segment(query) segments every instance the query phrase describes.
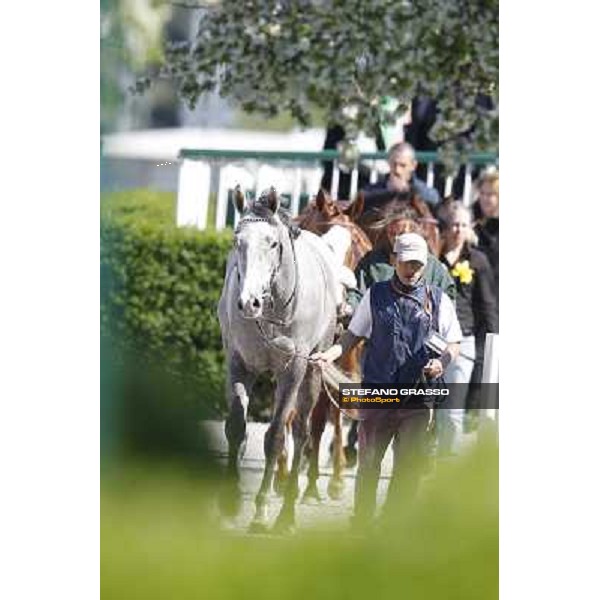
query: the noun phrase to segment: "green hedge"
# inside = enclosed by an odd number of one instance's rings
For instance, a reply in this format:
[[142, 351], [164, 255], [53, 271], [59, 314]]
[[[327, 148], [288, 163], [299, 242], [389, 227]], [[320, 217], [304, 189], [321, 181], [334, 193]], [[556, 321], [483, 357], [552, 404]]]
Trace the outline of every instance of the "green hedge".
[[165, 369], [179, 376], [197, 389], [201, 401], [214, 409], [214, 415], [223, 414], [225, 408], [224, 393], [224, 360], [216, 311], [232, 237], [231, 232], [199, 231], [194, 228], [176, 228], [175, 223], [175, 194], [145, 190], [132, 190], [104, 195], [101, 201], [101, 327], [103, 336], [110, 336], [116, 353], [122, 348], [151, 356], [153, 361], [159, 356]]

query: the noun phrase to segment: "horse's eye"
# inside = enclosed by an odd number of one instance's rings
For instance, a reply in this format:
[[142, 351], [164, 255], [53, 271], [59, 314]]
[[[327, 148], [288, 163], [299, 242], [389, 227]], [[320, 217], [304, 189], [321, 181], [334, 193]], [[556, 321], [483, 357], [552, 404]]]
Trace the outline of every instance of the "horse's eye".
[[277, 247], [278, 246], [278, 242], [276, 241], [272, 243], [270, 247], [272, 248], [270, 249], [273, 249]]

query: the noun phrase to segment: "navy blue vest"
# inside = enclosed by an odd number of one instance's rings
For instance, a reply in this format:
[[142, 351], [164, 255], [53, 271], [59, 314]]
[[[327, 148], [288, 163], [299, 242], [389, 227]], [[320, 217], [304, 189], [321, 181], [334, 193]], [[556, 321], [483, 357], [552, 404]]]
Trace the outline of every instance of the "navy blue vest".
[[431, 331], [438, 331], [439, 309], [442, 292], [441, 288], [431, 286], [421, 283], [405, 293], [401, 293], [392, 285], [392, 280], [374, 283], [370, 288], [370, 299], [372, 319], [372, 333], [367, 343], [363, 374], [363, 380], [369, 383], [414, 385], [418, 381], [424, 366], [433, 356], [424, 344]]

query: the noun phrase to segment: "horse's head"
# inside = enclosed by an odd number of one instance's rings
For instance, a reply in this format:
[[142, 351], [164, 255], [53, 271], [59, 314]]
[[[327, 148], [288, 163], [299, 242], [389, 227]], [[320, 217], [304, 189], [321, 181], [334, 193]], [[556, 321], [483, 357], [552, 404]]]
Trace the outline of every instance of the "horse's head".
[[332, 225], [348, 225], [356, 220], [362, 212], [364, 205], [364, 199], [360, 194], [354, 202], [344, 201], [335, 201], [331, 197], [325, 190], [320, 189], [314, 200], [307, 207], [296, 219], [299, 226], [304, 229], [319, 235], [325, 233]]
[[331, 226], [341, 219], [343, 220], [344, 216], [341, 210], [331, 198], [321, 189], [315, 198], [295, 220], [301, 228], [312, 232], [318, 235], [320, 235], [328, 231]]
[[287, 231], [278, 214], [280, 201], [274, 187], [264, 193], [249, 207], [242, 192], [237, 188], [234, 194], [236, 208], [242, 216], [235, 231], [234, 242], [234, 249], [237, 259], [240, 295], [238, 301], [238, 306], [245, 318], [259, 318], [263, 313], [265, 301], [272, 301], [272, 287], [280, 264]]
[[364, 215], [361, 224], [375, 245], [391, 253], [394, 237], [403, 233], [415, 232], [420, 233], [426, 239], [430, 252], [437, 256], [439, 252], [439, 231], [437, 225], [437, 221], [424, 201], [413, 194], [399, 194], [393, 196], [387, 201]]
[[342, 201], [335, 201], [325, 190], [321, 189], [314, 200], [297, 219], [297, 223], [301, 228], [319, 235], [326, 233], [335, 225], [347, 228], [351, 235], [351, 244], [344, 264], [353, 271], [363, 255], [373, 248], [367, 236], [355, 222], [362, 212], [364, 205], [364, 198], [360, 193], [354, 202]]

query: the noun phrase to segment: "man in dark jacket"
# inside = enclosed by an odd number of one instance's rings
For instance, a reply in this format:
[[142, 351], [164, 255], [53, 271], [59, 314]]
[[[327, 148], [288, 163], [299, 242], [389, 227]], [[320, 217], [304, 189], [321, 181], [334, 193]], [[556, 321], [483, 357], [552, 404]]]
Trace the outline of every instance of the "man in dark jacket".
[[415, 172], [418, 165], [413, 147], [408, 142], [402, 142], [392, 146], [388, 153], [388, 161], [390, 169], [390, 173], [384, 177], [383, 181], [373, 185], [367, 186], [363, 190], [365, 194], [365, 210], [373, 209], [376, 202], [375, 198], [381, 198], [381, 192], [387, 191], [394, 192], [403, 192], [411, 190], [428, 204], [431, 209], [440, 204], [440, 197], [436, 189], [428, 187], [426, 183], [416, 177]]
[[[394, 276], [390, 280], [375, 283], [367, 292], [358, 306], [348, 327], [339, 342], [328, 349], [311, 355], [311, 360], [325, 363], [332, 362], [351, 350], [362, 339], [367, 340], [362, 384], [414, 386], [419, 379], [433, 383], [440, 378], [449, 365], [458, 356], [462, 334], [453, 303], [440, 288], [426, 283], [423, 277], [428, 255], [427, 243], [417, 233], [406, 233], [397, 237], [393, 249], [396, 255]], [[377, 486], [382, 460], [388, 446], [393, 439], [394, 465], [384, 512], [386, 517], [392, 516], [399, 501], [414, 499], [428, 450], [427, 435], [430, 414], [425, 403], [416, 402], [399, 408], [360, 409], [359, 451], [360, 457], [355, 488], [355, 524], [360, 525], [369, 524], [374, 516]], [[448, 344], [441, 356], [431, 358], [426, 341], [432, 332], [437, 332]]]

